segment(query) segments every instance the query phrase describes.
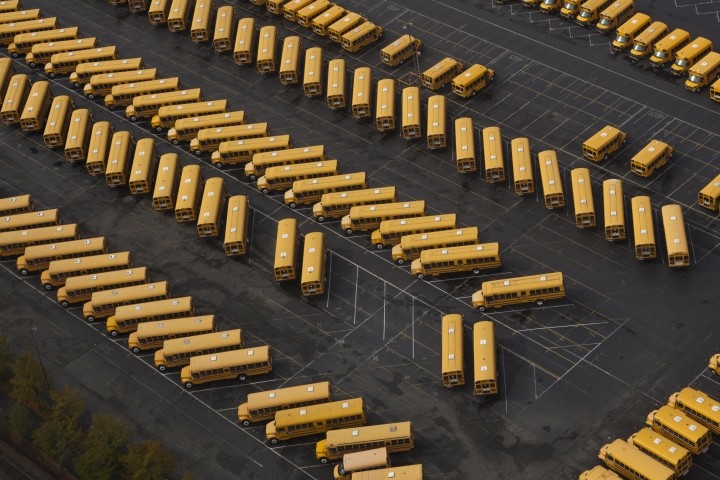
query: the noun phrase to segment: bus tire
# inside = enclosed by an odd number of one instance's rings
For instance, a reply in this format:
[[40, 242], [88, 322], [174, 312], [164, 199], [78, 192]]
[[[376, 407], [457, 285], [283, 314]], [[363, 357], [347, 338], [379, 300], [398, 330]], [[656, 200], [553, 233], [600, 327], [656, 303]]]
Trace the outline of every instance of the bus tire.
[[269, 190], [267, 188], [263, 188], [262, 190], [261, 188], [261, 192], [265, 195], [268, 195], [269, 194]]
[[221, 162], [217, 162], [214, 164], [218, 169], [222, 169], [224, 166], [225, 165]]
[[476, 310], [482, 312], [486, 311], [485, 310], [485, 307], [481, 305], [477, 307], [476, 306]]
[[320, 460], [320, 461], [322, 464], [326, 464], [328, 463], [328, 459], [324, 457], [323, 456]]
[[113, 104], [109, 105], [108, 104], [108, 108], [112, 111], [116, 110], [117, 107]]
[[177, 139], [173, 139], [172, 142], [173, 145], [177, 145], [181, 142]]
[[255, 175], [250, 175], [249, 177], [250, 181], [255, 181], [257, 180], [257, 176]]
[[94, 94], [88, 94], [87, 97], [90, 100], [94, 100], [95, 96]]
[[160, 364], [162, 365], [158, 365], [157, 368], [160, 372], [164, 372], [168, 369], [167, 368], [164, 364]]
[[69, 306], [69, 302], [68, 302], [64, 300], [65, 301], [61, 301], [60, 303], [63, 308], [68, 308]]
[[44, 287], [46, 291], [47, 290], [49, 291], [53, 289], [52, 285], [50, 284], [44, 284], [43, 287]]
[[377, 250], [382, 250], [384, 247], [385, 246], [381, 243], [377, 244], [375, 246]]
[[118, 332], [115, 330], [114, 330], [110, 332], [110, 336], [115, 337], [119, 336], [118, 335]]
[[191, 390], [193, 386], [192, 382], [186, 382], [184, 385], [186, 389]]
[[[202, 155], [202, 151], [198, 149], [199, 150], [194, 150], [193, 154], [194, 153], [197, 157], [198, 156]], [[221, 168], [223, 167], [219, 167], [217, 168]]]
[[86, 321], [89, 323], [91, 323], [95, 321], [95, 317], [91, 315], [87, 317], [86, 316]]
[[273, 445], [277, 445], [278, 443], [278, 439], [276, 438], [271, 438], [269, 441], [270, 444]]
[[316, 217], [316, 220], [321, 223], [325, 221], [325, 217], [323, 215], [319, 215], [321, 216]]
[[82, 85], [78, 82], [73, 82], [73, 87], [77, 89], [78, 88]]
[[421, 280], [424, 279], [424, 274], [420, 273], [419, 272], [416, 276], [417, 278]]
[[345, 230], [345, 234], [348, 236], [352, 235], [354, 232], [352, 228], [349, 228]]
[[30, 61], [29, 66], [31, 69], [35, 69], [37, 67], [37, 63], [33, 62], [31, 62]]
[[246, 419], [241, 421], [241, 425], [244, 427], [248, 427], [251, 426], [251, 422], [248, 420]]
[[247, 375], [243, 373], [242, 373], [238, 375], [238, 379], [241, 381], [243, 381], [247, 380]]
[[140, 353], [140, 349], [138, 347], [134, 347], [130, 350], [135, 354], [139, 354]]
[[12, 58], [17, 58], [19, 57], [19, 53], [17, 52], [15, 52], [11, 54]]
[[401, 258], [400, 258], [396, 260], [396, 264], [399, 265], [403, 265], [405, 264], [405, 260]]
[[539, 306], [542, 305], [543, 305], [544, 301], [543, 299], [537, 299], [535, 303]]
[[56, 77], [56, 73], [55, 72], [51, 72], [47, 75], [52, 79], [54, 79]]
[[479, 268], [476, 268], [472, 269], [472, 274], [474, 275], [478, 275], [480, 274], [480, 270]]
[[132, 122], [136, 122], [138, 119], [138, 117], [134, 115], [131, 115], [129, 118], [130, 121]]
[[289, 204], [290, 208], [295, 209], [296, 209], [298, 205], [296, 204], [298, 203], [292, 202], [290, 203]]
[[20, 270], [20, 274], [23, 276], [27, 276], [29, 272], [27, 269], [23, 268]]
[[161, 133], [162, 133], [163, 129], [163, 127], [161, 126], [159, 126], [155, 128], [156, 132]]

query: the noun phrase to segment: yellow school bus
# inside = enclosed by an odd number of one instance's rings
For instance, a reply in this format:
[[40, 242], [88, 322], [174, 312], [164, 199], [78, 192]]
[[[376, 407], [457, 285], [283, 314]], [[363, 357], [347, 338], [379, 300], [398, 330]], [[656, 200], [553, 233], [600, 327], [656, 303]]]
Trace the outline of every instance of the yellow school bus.
[[36, 81], [31, 87], [26, 100], [21, 114], [19, 123], [23, 131], [32, 132], [43, 129], [53, 100], [53, 95], [50, 87], [50, 83], [46, 81]]
[[138, 70], [143, 69], [144, 64], [142, 58], [136, 57], [136, 58], [112, 60], [80, 63], [73, 72], [69, 75], [69, 81], [74, 88], [78, 88], [83, 84], [89, 82], [93, 75], [116, 72]]
[[570, 19], [578, 14], [580, 7], [584, 0], [558, 0], [558, 8], [563, 7], [559, 9], [559, 15], [567, 19]]
[[690, 35], [687, 31], [677, 28], [664, 37], [655, 44], [653, 53], [650, 59], [651, 66], [656, 70], [671, 65], [677, 52], [690, 42]]
[[221, 142], [216, 151], [212, 152], [211, 159], [211, 163], [219, 168], [246, 163], [252, 160], [256, 154], [281, 150], [289, 149], [292, 145], [289, 135], [275, 135], [277, 136], [242, 139], [240, 140]]
[[197, 0], [195, 6], [192, 18], [190, 34], [192, 42], [197, 43], [211, 40], [210, 39], [210, 29], [212, 21], [212, 17], [214, 12], [212, 0]]
[[0, 2], [0, 12], [8, 12], [20, 10], [22, 7], [21, 0], [4, 0]]
[[[375, 425], [336, 429], [328, 431], [325, 439], [318, 442], [315, 447], [316, 458], [324, 464], [331, 460], [341, 459], [345, 454], [384, 446], [388, 452], [393, 453], [409, 451], [414, 448], [414, 434], [411, 422], [407, 422], [390, 423]], [[403, 476], [397, 478], [407, 478]]]
[[354, 73], [353, 88], [351, 104], [351, 113], [355, 119], [359, 119], [371, 116], [372, 79], [372, 70], [368, 67], [360, 67], [355, 69]]
[[683, 412], [703, 425], [716, 434], [720, 434], [720, 405], [717, 400], [710, 397], [705, 393], [690, 387], [685, 387], [681, 391], [673, 393], [669, 398], [668, 405]]
[[134, 301], [117, 307], [114, 314], [108, 318], [106, 326], [107, 333], [112, 336], [116, 336], [120, 333], [129, 333], [137, 330], [138, 324], [154, 321], [179, 318], [196, 315], [191, 296], [170, 299], [168, 295], [162, 298], [158, 298], [151, 301], [146, 300]]
[[143, 138], [137, 142], [128, 180], [128, 185], [131, 195], [147, 193], [151, 191], [155, 177], [158, 157], [158, 154], [154, 138]]
[[168, 30], [172, 32], [181, 32], [186, 30], [189, 22], [190, 14], [191, 0], [173, 0], [171, 6], [167, 19]]
[[445, 96], [441, 95], [433, 95], [428, 98], [427, 123], [427, 147], [432, 150], [445, 148], [447, 146], [446, 129], [445, 118], [446, 120], [445, 103]]
[[64, 286], [58, 289], [57, 294], [58, 303], [65, 308], [69, 307], [71, 303], [86, 302], [91, 299], [94, 292], [144, 284], [148, 281], [147, 267], [137, 267], [130, 269], [113, 271], [67, 278]]
[[244, 381], [250, 376], [266, 374], [272, 372], [272, 359], [268, 345], [237, 350], [233, 350], [191, 357], [189, 365], [182, 368], [181, 375], [181, 381], [185, 388], [190, 389], [196, 385], [219, 380], [233, 380], [237, 379]]
[[270, 133], [267, 123], [258, 123], [254, 124], [222, 126], [210, 128], [204, 128], [197, 132], [197, 136], [190, 141], [189, 149], [196, 155], [200, 156], [204, 152], [211, 152], [217, 150], [222, 143], [237, 140], [268, 137]]
[[631, 18], [624, 23], [617, 29], [616, 36], [611, 44], [611, 48], [615, 53], [620, 52], [629, 48], [633, 45], [635, 38], [649, 26], [652, 21], [651, 17], [643, 13], [637, 12]]
[[332, 5], [331, 7], [313, 19], [311, 23], [313, 32], [321, 36], [328, 36], [328, 30], [335, 22], [339, 20], [345, 15], [346, 11], [343, 7], [336, 5]]
[[462, 117], [456, 119], [454, 124], [455, 128], [455, 161], [458, 173], [465, 173], [477, 171], [477, 160], [475, 148], [475, 134], [473, 126], [473, 120], [469, 117]]
[[712, 41], [703, 37], [698, 37], [679, 50], [675, 55], [675, 59], [670, 69], [671, 73], [676, 76], [682, 76], [703, 57], [707, 54], [712, 51]]
[[183, 118], [176, 120], [175, 125], [168, 130], [168, 140], [177, 146], [181, 141], [189, 141], [197, 137], [201, 130], [243, 125], [245, 121], [244, 111], [232, 111], [222, 113]]
[[181, 337], [186, 337], [194, 335], [206, 334], [215, 332], [217, 328], [214, 315], [206, 315], [195, 317], [187, 317], [149, 322], [139, 324], [136, 331], [130, 333], [128, 340], [128, 348], [134, 353], [138, 354], [145, 350], [154, 350], [162, 348], [164, 341]]
[[245, 254], [249, 245], [249, 238], [250, 203], [247, 196], [241, 195], [236, 195], [229, 198], [227, 202], [227, 213], [225, 225], [225, 234], [223, 242], [223, 248], [227, 256], [241, 255]]
[[6, 232], [20, 230], [25, 230], [28, 228], [36, 228], [59, 225], [62, 223], [60, 212], [58, 209], [50, 209], [46, 210], [36, 211], [5, 216], [0, 218], [0, 232]]
[[451, 273], [470, 272], [474, 275], [479, 275], [483, 269], [495, 269], [501, 267], [501, 260], [498, 242], [425, 250], [420, 253], [420, 257], [412, 261], [411, 268], [411, 274], [422, 280], [427, 276], [434, 276]]
[[269, 25], [261, 28], [259, 34], [257, 57], [256, 65], [258, 73], [263, 74], [276, 72], [276, 63], [275, 59], [276, 55], [276, 44], [277, 34], [276, 27]]
[[592, 185], [592, 180], [589, 169], [585, 168], [576, 168], [571, 170], [571, 180], [573, 195], [575, 222], [577, 228], [591, 228], [596, 226], [596, 218], [593, 198]]
[[720, 208], [720, 173], [698, 193], [698, 203], [699, 205], [712, 211], [718, 211]]
[[15, 74], [10, 79], [6, 90], [2, 100], [2, 107], [0, 110], [0, 120], [3, 124], [8, 125], [19, 124], [22, 110], [31, 88], [31, 82], [29, 76], [25, 74]]
[[298, 36], [288, 36], [283, 43], [279, 72], [279, 77], [281, 85], [296, 85], [299, 81], [299, 59], [302, 48], [301, 38]]
[[344, 454], [342, 458], [342, 462], [334, 467], [333, 476], [334, 480], [351, 480], [355, 472], [359, 475], [369, 475], [371, 470], [386, 468], [390, 466], [390, 460], [387, 448], [383, 447], [369, 450], [362, 450]]
[[16, 267], [20, 274], [24, 276], [32, 272], [47, 269], [51, 262], [64, 259], [85, 257], [105, 253], [107, 249], [105, 237], [95, 237], [79, 240], [75, 240], [27, 247], [23, 255], [19, 256], [16, 262]]
[[420, 123], [421, 119], [420, 102], [420, 91], [418, 87], [405, 87], [402, 91], [402, 123], [401, 127], [402, 137], [406, 140], [421, 138], [422, 132]]
[[205, 183], [205, 187], [202, 196], [198, 217], [197, 228], [199, 237], [211, 237], [219, 235], [221, 225], [227, 196], [223, 177], [211, 177]]
[[206, 115], [224, 113], [228, 112], [228, 103], [226, 99], [221, 100], [186, 103], [177, 105], [167, 105], [160, 108], [157, 114], [152, 117], [151, 122], [151, 126], [158, 132], [168, 129], [173, 127], [176, 121], [183, 118], [190, 118], [202, 115]]
[[604, 216], [604, 231], [605, 239], [609, 241], [625, 240], [626, 234], [623, 193], [622, 188], [622, 181], [618, 179], [608, 179], [603, 182]]
[[576, 17], [576, 23], [581, 26], [585, 27], [589, 27], [590, 23], [599, 19], [601, 12], [612, 5], [613, 0], [586, 0], [581, 3], [579, 11]]
[[34, 211], [35, 207], [35, 203], [30, 194], [24, 194], [11, 197], [1, 198], [0, 201], [0, 216], [5, 216], [20, 213], [28, 213]]
[[319, 201], [324, 194], [347, 191], [359, 190], [367, 188], [365, 171], [347, 174], [337, 175], [332, 175], [318, 178], [304, 179], [294, 181], [291, 189], [287, 190], [284, 195], [284, 203], [291, 208], [296, 208], [300, 205], [314, 204]]
[[580, 474], [578, 478], [580, 480], [622, 480], [624, 479], [612, 471], [602, 466], [598, 465], [589, 470], [587, 470]]
[[668, 28], [666, 24], [659, 21], [655, 21], [638, 35], [636, 36], [630, 51], [630, 60], [636, 62], [651, 55], [654, 51], [655, 44], [667, 34]]
[[634, 248], [636, 259], [641, 260], [652, 259], [656, 258], [656, 242], [655, 237], [652, 211], [650, 197], [646, 196], [637, 196], [631, 198], [631, 205], [633, 222], [634, 240]]
[[266, 424], [265, 433], [267, 441], [274, 446], [280, 441], [299, 437], [324, 433], [330, 430], [365, 425], [366, 421], [365, 406], [362, 398], [352, 398], [345, 400], [315, 404], [297, 408], [276, 411], [274, 420]]
[[322, 96], [324, 87], [324, 58], [322, 48], [318, 47], [313, 47], [306, 50], [305, 58], [303, 84], [303, 92], [307, 97]]
[[696, 92], [720, 76], [720, 53], [716, 52], [709, 52], [692, 67], [688, 70], [688, 78], [685, 82], [685, 89]]
[[592, 161], [597, 162], [604, 159], [606, 160], [611, 154], [620, 149], [627, 139], [627, 134], [610, 125], [607, 125], [583, 143], [582, 148], [582, 152], [584, 157]]
[[481, 289], [472, 295], [472, 306], [481, 312], [488, 308], [499, 308], [506, 305], [534, 302], [538, 305], [543, 305], [546, 300], [561, 298], [565, 298], [565, 292], [563, 275], [560, 271], [549, 273], [483, 282]]
[[108, 150], [107, 165], [105, 171], [106, 182], [108, 186], [113, 187], [127, 184], [128, 171], [131, 164], [131, 160], [133, 149], [133, 137], [129, 131], [115, 132], [111, 140], [109, 152]]
[[345, 12], [345, 16], [335, 22], [327, 28], [327, 33], [331, 40], [340, 43], [343, 35], [363, 23], [367, 21], [367, 19], [359, 14], [348, 11]]
[[89, 109], [75, 109], [71, 115], [65, 144], [64, 155], [66, 160], [72, 162], [85, 160], [89, 147], [91, 135], [93, 119]]
[[399, 265], [403, 265], [408, 262], [418, 258], [423, 250], [454, 247], [466, 245], [475, 245], [479, 244], [479, 236], [477, 227], [465, 227], [467, 228], [445, 230], [407, 235], [403, 235], [400, 240], [399, 244], [393, 246], [392, 251], [392, 259]]
[[59, 26], [56, 16], [49, 18], [43, 18], [28, 20], [24, 20], [10, 23], [0, 24], [0, 45], [8, 45], [13, 42], [16, 35], [34, 32], [57, 29]]
[[686, 475], [692, 465], [692, 455], [688, 450], [669, 439], [657, 433], [648, 427], [646, 427], [628, 437], [628, 443], [655, 460], [675, 471], [678, 476]]
[[459, 314], [449, 314], [443, 316], [441, 322], [442, 335], [441, 338], [442, 345], [441, 360], [441, 372], [443, 387], [449, 387], [460, 386], [465, 384], [464, 372], [463, 331], [463, 315]]
[[357, 231], [365, 231], [377, 229], [382, 221], [387, 220], [417, 217], [426, 215], [424, 199], [419, 201], [399, 202], [360, 205], [351, 207], [349, 213], [341, 218], [341, 228], [347, 235], [351, 235]]
[[8, 53], [14, 58], [30, 53], [35, 45], [48, 43], [65, 40], [75, 40], [79, 38], [79, 27], [69, 27], [63, 28], [26, 33], [22, 33], [15, 35], [13, 42], [8, 45]]
[[254, 61], [255, 47], [255, 22], [254, 18], [243, 18], [238, 21], [237, 31], [234, 44], [233, 55], [234, 62], [239, 65], [252, 64]]
[[291, 148], [280, 150], [275, 150], [253, 154], [251, 162], [247, 163], [244, 170], [245, 175], [252, 181], [264, 175], [267, 168], [305, 163], [321, 162], [327, 160], [324, 145], [314, 145], [314, 146]]
[[661, 209], [661, 213], [668, 257], [668, 266], [672, 268], [677, 267], [685, 267], [690, 266], [690, 256], [683, 216], [680, 205], [676, 204], [665, 205]]
[[110, 148], [110, 144], [114, 131], [110, 122], [104, 121], [93, 123], [86, 161], [86, 169], [90, 175], [102, 175], [105, 171], [107, 154]]
[[649, 413], [646, 419], [646, 424], [655, 431], [665, 437], [673, 440], [694, 454], [698, 455], [706, 452], [712, 442], [712, 435], [710, 430], [695, 420], [690, 418], [682, 411], [665, 404], [658, 409]]
[[35, 68], [40, 65], [43, 65], [49, 62], [54, 54], [59, 53], [97, 48], [97, 42], [95, 37], [57, 41], [47, 43], [42, 43], [33, 45], [32, 50], [25, 55], [26, 62], [30, 68]]
[[297, 23], [307, 28], [311, 28], [313, 19], [327, 10], [333, 5], [329, 0], [316, 0], [297, 11], [296, 18]]
[[425, 216], [402, 219], [386, 220], [381, 222], [379, 228], [373, 231], [370, 238], [371, 242], [378, 250], [382, 249], [386, 246], [392, 246], [397, 245], [401, 242], [401, 238], [407, 235], [412, 235], [452, 229], [457, 229], [457, 216], [454, 214], [437, 215]]
[[708, 367], [711, 371], [713, 373], [717, 375], [720, 375], [720, 354], [715, 354], [710, 358], [708, 363]]
[[15, 74], [13, 63], [11, 59], [3, 56], [0, 60], [0, 103], [4, 103], [4, 97], [6, 90], [8, 88], [11, 79]]
[[130, 71], [113, 72], [102, 74], [93, 75], [88, 83], [83, 86], [83, 93], [88, 99], [93, 100], [98, 97], [104, 97], [111, 93], [114, 86], [158, 79], [158, 70], [154, 68]]
[[34, 9], [22, 10], [12, 9], [12, 10], [3, 8], [7, 2], [0, 2], [0, 24], [14, 23], [22, 21], [41, 19], [42, 14], [40, 9]]
[[277, 281], [294, 280], [297, 276], [296, 266], [300, 258], [299, 249], [299, 234], [297, 222], [294, 218], [288, 218], [278, 221], [274, 262], [274, 276]]
[[123, 107], [127, 109], [127, 107], [132, 106], [133, 101], [136, 97], [175, 92], [179, 91], [181, 87], [179, 77], [171, 77], [162, 79], [141, 81], [113, 86], [110, 94], [106, 95], [104, 101], [105, 106], [112, 110]]
[[381, 38], [383, 32], [383, 28], [374, 24], [373, 22], [366, 21], [341, 36], [341, 45], [344, 50], [351, 52], [357, 52], [363, 47], [377, 41]]
[[201, 192], [204, 182], [202, 173], [199, 165], [187, 165], [182, 169], [174, 211], [176, 221], [181, 222], [196, 221], [201, 196]]
[[166, 281], [152, 283], [131, 285], [120, 288], [107, 289], [94, 292], [90, 300], [83, 305], [83, 314], [88, 322], [93, 322], [97, 319], [110, 317], [108, 319], [109, 325], [116, 325], [115, 316], [118, 310], [123, 309], [130, 311], [134, 311], [136, 307], [140, 308], [154, 302], [166, 300], [169, 296], [169, 287]]
[[421, 76], [422, 85], [431, 90], [437, 90], [458, 76], [463, 71], [463, 64], [450, 57], [447, 57], [442, 60], [424, 72]]
[[[267, 11], [274, 14], [281, 15], [282, 13], [282, 4], [289, 0], [261, 0], [266, 7]], [[258, 4], [260, 3], [255, 3]]]
[[332, 401], [332, 394], [329, 381], [315, 383], [281, 388], [273, 390], [251, 393], [247, 395], [247, 401], [239, 405], [237, 410], [238, 420], [244, 427], [249, 427], [253, 423], [274, 419], [276, 411], [294, 409]]
[[326, 254], [326, 246], [324, 233], [320, 232], [311, 232], [304, 236], [303, 252], [300, 283], [302, 295], [306, 297], [316, 295], [323, 295], [325, 284]]
[[524, 137], [519, 137], [511, 140], [511, 156], [513, 168], [513, 182], [514, 192], [518, 195], [525, 195], [534, 193], [534, 179], [531, 155], [530, 147], [528, 138]]
[[406, 60], [417, 54], [422, 48], [422, 41], [408, 34], [406, 34], [381, 49], [380, 54], [380, 58], [383, 63], [389, 66], [393, 67], [403, 63]]
[[397, 202], [395, 187], [391, 186], [387, 187], [324, 194], [321, 198], [319, 202], [314, 205], [312, 212], [314, 218], [319, 222], [323, 222], [328, 219], [333, 218], [341, 218], [349, 213], [351, 208], [355, 206], [379, 204]]
[[345, 80], [346, 74], [346, 65], [344, 59], [333, 59], [328, 64], [326, 103], [330, 109], [340, 109], [346, 107], [346, 84]]
[[490, 183], [498, 183], [505, 180], [505, 170], [502, 140], [500, 128], [496, 126], [487, 127], [482, 130], [484, 161], [484, 168], [486, 181]]
[[542, 0], [539, 6], [540, 12], [545, 14], [558, 12], [562, 8], [563, 4], [562, 0]]
[[117, 46], [109, 46], [97, 48], [65, 52], [52, 55], [50, 62], [44, 65], [44, 73], [51, 78], [55, 78], [57, 75], [68, 74], [76, 70], [77, 66], [82, 63], [95, 62], [114, 60], [118, 58]]
[[155, 26], [167, 23], [167, 18], [169, 13], [172, 0], [153, 0], [148, 9], [148, 19], [150, 23]]
[[613, 2], [604, 10], [600, 14], [598, 22], [596, 26], [597, 31], [602, 34], [607, 34], [612, 30], [623, 24], [637, 12], [636, 8], [633, 0], [613, 0]]
[[600, 450], [598, 456], [612, 470], [621, 474], [625, 477], [632, 480], [644, 480], [648, 479], [657, 480], [676, 480], [676, 473], [672, 470], [621, 439], [616, 439], [612, 443], [604, 445]]
[[148, 5], [149, 0], [127, 0], [128, 9], [132, 13], [138, 13], [147, 11]]
[[498, 387], [496, 357], [496, 344], [494, 323], [490, 321], [480, 321], [473, 325], [474, 376], [473, 393], [475, 396], [494, 394], [498, 393]]
[[314, 163], [305, 163], [273, 167], [267, 168], [264, 175], [257, 180], [257, 189], [267, 196], [271, 191], [286, 190], [292, 187], [294, 181], [332, 176], [338, 174], [337, 169], [338, 161], [333, 159]]
[[73, 103], [69, 96], [63, 95], [54, 98], [50, 107], [44, 132], [43, 133], [43, 142], [47, 148], [63, 147], [70, 123], [70, 118], [73, 107]]
[[379, 131], [383, 131], [395, 130], [396, 126], [395, 119], [395, 79], [387, 78], [378, 81], [377, 91], [375, 126]]
[[710, 90], [710, 99], [717, 102], [720, 102], [720, 78], [712, 84]]
[[494, 79], [494, 71], [484, 66], [478, 64], [474, 64], [466, 70], [452, 79], [451, 86], [453, 93], [463, 98], [467, 98], [474, 95], [479, 91], [488, 86], [490, 82]]
[[158, 114], [160, 108], [167, 106], [201, 102], [203, 99], [200, 87], [195, 89], [175, 91], [167, 91], [163, 93], [156, 93], [148, 95], [142, 95], [133, 97], [132, 104], [128, 105], [125, 112], [126, 118], [133, 122], [143, 119], [150, 118]]
[[41, 273], [41, 283], [46, 290], [50, 290], [64, 286], [67, 278], [74, 276], [79, 276], [122, 269], [128, 269], [132, 267], [132, 261], [130, 252], [126, 251], [107, 254], [94, 255], [86, 257], [77, 257], [61, 260], [53, 260], [48, 266], [48, 268]]
[[631, 158], [630, 167], [630, 171], [642, 177], [650, 177], [656, 170], [665, 165], [672, 156], [674, 151], [673, 147], [662, 141], [654, 139], [649, 142], [641, 151]]
[[28, 246], [39, 245], [61, 241], [73, 240], [78, 238], [78, 228], [77, 224], [68, 224], [64, 225], [52, 226], [10, 231], [0, 232], [0, 257], [21, 255]]
[[282, 13], [285, 18], [290, 21], [295, 22], [297, 19], [297, 13], [303, 8], [307, 6], [313, 2], [313, 0], [291, 0], [289, 1], [285, 1], [282, 6]]
[[245, 348], [242, 330], [238, 328], [229, 330], [166, 340], [162, 343], [162, 348], [156, 351], [154, 355], [154, 364], [159, 371], [164, 372], [169, 368], [188, 365], [192, 357]]
[[213, 39], [213, 50], [220, 53], [232, 50], [233, 45], [232, 41], [235, 31], [235, 22], [236, 22], [233, 11], [233, 6], [225, 5], [217, 9], [216, 19], [215, 23]]
[[153, 208], [157, 211], [174, 210], [176, 196], [179, 185], [180, 175], [178, 156], [176, 153], [166, 153], [161, 156], [158, 165], [157, 174], [152, 199]]

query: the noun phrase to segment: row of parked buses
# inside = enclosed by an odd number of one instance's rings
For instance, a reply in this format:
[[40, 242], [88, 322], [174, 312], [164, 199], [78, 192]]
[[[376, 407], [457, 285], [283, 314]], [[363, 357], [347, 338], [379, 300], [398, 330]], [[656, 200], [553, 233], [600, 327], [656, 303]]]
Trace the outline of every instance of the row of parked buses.
[[667, 404], [649, 413], [646, 419], [646, 427], [631, 435], [627, 440], [617, 439], [601, 448], [598, 456], [607, 467], [597, 466], [580, 474], [579, 480], [609, 480], [622, 478], [613, 472], [634, 480], [676, 480], [687, 474], [691, 470], [694, 455], [699, 455], [707, 451], [712, 443], [712, 433], [720, 434], [720, 403], [703, 392], [689, 386], [670, 395]]
[[615, 30], [616, 35], [611, 44], [612, 51], [616, 53], [627, 51], [627, 57], [634, 62], [647, 58], [654, 69], [658, 70], [668, 67], [672, 74], [678, 77], [688, 75], [684, 88], [696, 92], [710, 84], [710, 99], [720, 102], [720, 54], [712, 51], [713, 47], [712, 41], [703, 37], [698, 37], [692, 40], [689, 32], [678, 28], [671, 31], [666, 24], [660, 21], [653, 21], [649, 15], [637, 11], [633, 0], [521, 0], [525, 7], [539, 7], [541, 12], [556, 13], [563, 17], [568, 18], [575, 16], [577, 24], [587, 27], [592, 22], [596, 22], [596, 30], [605, 35]]

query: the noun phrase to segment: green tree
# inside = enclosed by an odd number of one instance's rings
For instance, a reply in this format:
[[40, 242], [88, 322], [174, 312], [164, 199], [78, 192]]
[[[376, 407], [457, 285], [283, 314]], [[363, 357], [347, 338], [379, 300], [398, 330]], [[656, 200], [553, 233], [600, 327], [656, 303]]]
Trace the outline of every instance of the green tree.
[[128, 448], [128, 454], [123, 457], [123, 463], [129, 479], [132, 480], [163, 480], [174, 472], [175, 460], [172, 454], [163, 446], [161, 442], [153, 440], [146, 440], [139, 443], [133, 444]]
[[0, 389], [5, 390], [13, 373], [13, 359], [7, 342], [7, 338], [4, 334], [0, 334]]
[[127, 448], [128, 434], [125, 423], [108, 415], [93, 415], [91, 427], [82, 443], [82, 453], [76, 458], [74, 462], [77, 473], [82, 480], [110, 480], [122, 467], [121, 459]]
[[68, 466], [73, 456], [79, 451], [85, 434], [81, 420], [85, 410], [85, 405], [78, 393], [68, 388], [51, 391], [52, 406], [46, 420], [33, 432], [33, 442], [48, 456], [64, 466]]
[[17, 439], [26, 440], [30, 440], [32, 432], [35, 428], [37, 424], [37, 417], [33, 415], [31, 411], [21, 403], [12, 403], [8, 410], [7, 429], [10, 435]]
[[9, 382], [11, 387], [10, 394], [11, 398], [20, 404], [24, 405], [32, 411], [42, 416], [46, 413], [49, 388], [41, 366], [35, 359], [31, 352], [24, 352], [18, 356], [13, 365], [13, 375]]

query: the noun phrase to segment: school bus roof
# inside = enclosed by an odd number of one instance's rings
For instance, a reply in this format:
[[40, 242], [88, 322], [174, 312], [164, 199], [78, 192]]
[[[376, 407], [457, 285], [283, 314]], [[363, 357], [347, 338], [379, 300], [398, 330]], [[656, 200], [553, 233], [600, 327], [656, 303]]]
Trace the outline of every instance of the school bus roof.
[[234, 350], [192, 357], [189, 368], [190, 372], [204, 371], [212, 369], [219, 369], [228, 368], [242, 364], [250, 364], [268, 362], [270, 358], [270, 353], [269, 346], [264, 345], [250, 348]]

